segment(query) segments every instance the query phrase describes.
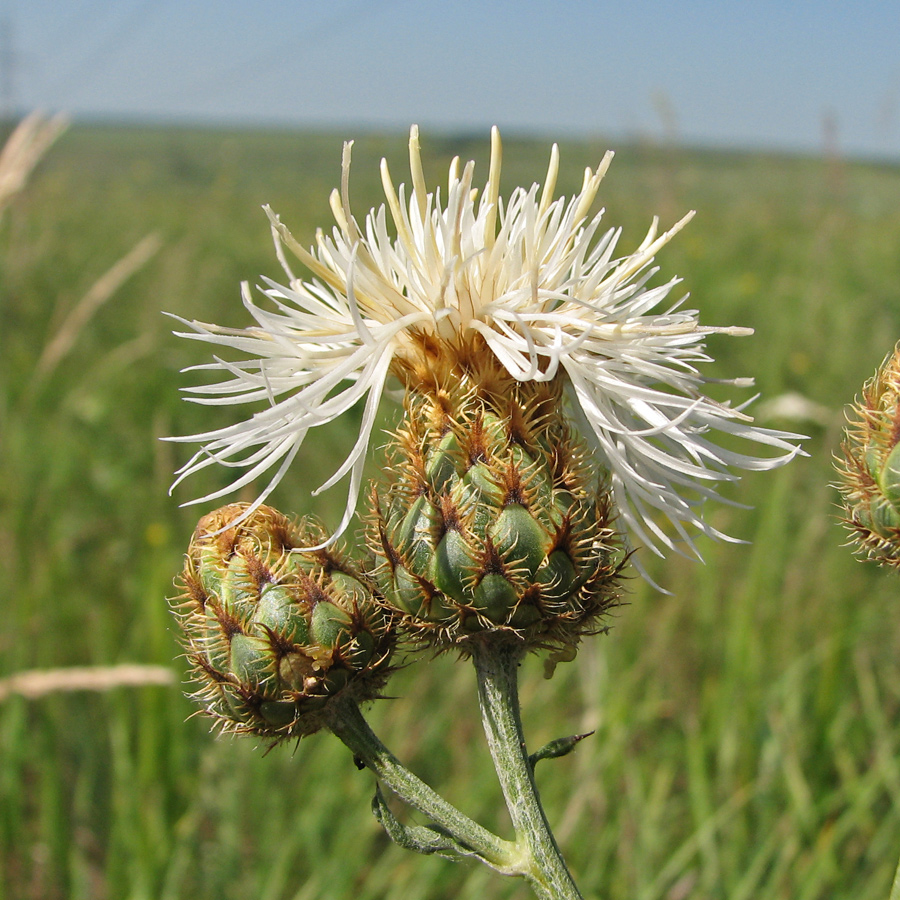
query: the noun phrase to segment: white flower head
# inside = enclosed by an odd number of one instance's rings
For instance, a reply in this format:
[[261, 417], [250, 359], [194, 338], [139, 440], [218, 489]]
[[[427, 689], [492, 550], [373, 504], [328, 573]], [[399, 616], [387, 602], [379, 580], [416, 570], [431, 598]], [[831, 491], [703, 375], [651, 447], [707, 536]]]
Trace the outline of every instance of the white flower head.
[[[310, 430], [332, 421], [359, 403], [365, 404], [358, 439], [346, 459], [319, 492], [349, 475], [349, 502], [336, 534], [345, 530], [354, 513], [376, 414], [389, 376], [405, 369], [429, 336], [449, 347], [479, 338], [498, 363], [520, 382], [563, 379], [576, 421], [594, 445], [597, 461], [607, 469], [619, 515], [633, 538], [660, 555], [682, 543], [694, 552], [697, 533], [726, 538], [701, 518], [702, 503], [719, 497], [717, 484], [738, 480], [733, 469], [766, 470], [783, 464], [799, 453], [796, 435], [757, 427], [743, 409], [708, 398], [697, 365], [710, 361], [703, 344], [708, 334], [750, 335], [751, 329], [700, 326], [697, 313], [668, 298], [678, 279], [651, 287], [654, 255], [691, 219], [693, 212], [660, 235], [656, 218], [636, 251], [615, 257], [620, 228], [600, 232], [602, 212], [589, 213], [613, 154], [608, 152], [595, 170], [588, 168], [578, 195], [554, 199], [559, 150], [553, 145], [545, 185], [515, 189], [505, 201], [499, 195], [501, 148], [499, 133], [493, 129], [489, 178], [481, 194], [472, 188], [474, 163], [451, 162], [446, 195], [426, 189], [415, 126], [409, 138], [411, 187], [396, 189], [383, 159], [380, 170], [387, 203], [369, 212], [361, 226], [351, 213], [348, 192], [351, 143], [344, 146], [341, 189], [330, 197], [336, 224], [330, 235], [318, 232], [315, 247], [306, 251], [267, 207], [278, 258], [288, 276], [287, 286], [265, 279], [266, 307], [257, 305], [244, 283], [244, 304], [258, 324], [242, 330], [180, 320], [193, 331], [181, 335], [238, 351], [249, 359], [194, 367], [222, 373], [223, 381], [187, 390], [199, 404], [261, 404], [261, 408], [239, 424], [172, 440], [201, 442], [203, 446], [179, 471], [177, 481], [214, 463], [243, 470], [229, 486], [191, 502], [212, 501], [268, 473], [270, 481], [248, 512], [264, 500], [285, 474]], [[770, 454], [759, 458], [719, 447], [712, 439], [716, 431], [769, 447]], [[312, 273], [312, 279], [299, 279], [290, 268], [285, 247]], [[753, 382], [737, 379], [726, 383], [744, 387]]]

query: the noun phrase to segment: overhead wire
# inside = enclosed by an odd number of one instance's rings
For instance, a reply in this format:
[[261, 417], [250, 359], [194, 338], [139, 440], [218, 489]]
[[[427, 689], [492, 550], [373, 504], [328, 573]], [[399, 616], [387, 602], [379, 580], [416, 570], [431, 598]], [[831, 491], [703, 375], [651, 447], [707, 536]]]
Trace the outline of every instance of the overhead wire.
[[71, 108], [76, 105], [73, 101], [74, 97], [100, 75], [127, 46], [129, 38], [137, 33], [138, 29], [146, 20], [149, 14], [158, 13], [166, 4], [166, 0], [143, 0], [130, 9], [127, 13], [100, 41], [87, 56], [81, 59], [50, 87], [48, 95], [63, 98], [55, 105], [65, 108]]
[[[180, 82], [171, 92], [157, 91], [154, 96], [154, 106], [165, 106], [175, 100], [197, 105], [228, 92], [238, 85], [247, 83], [248, 75], [256, 79], [284, 64], [285, 55], [297, 52], [298, 47], [312, 45], [344, 32], [349, 23], [357, 24], [383, 12], [399, 0], [355, 0], [336, 9], [332, 6], [324, 7], [330, 14], [313, 22], [305, 15], [302, 24], [275, 44], [269, 43], [211, 73]], [[73, 109], [78, 107], [78, 100], [98, 78], [107, 77], [151, 16], [157, 16], [167, 5], [166, 0], [139, 0], [96, 37], [93, 46], [41, 92], [52, 99], [55, 107]], [[87, 1], [65, 19], [69, 35], [82, 27], [87, 18], [96, 22], [108, 20], [113, 10], [122, 11], [116, 0]]]
[[291, 51], [295, 52], [301, 43], [308, 45], [313, 42], [341, 31], [350, 19], [356, 23], [364, 20], [394, 4], [398, 0], [357, 0], [343, 6], [327, 17], [313, 22], [306, 22], [301, 29], [293, 31], [290, 36], [275, 44], [268, 44], [259, 50], [194, 82], [191, 86], [180, 85], [178, 94], [165, 95], [157, 99], [164, 103], [176, 98], [183, 99], [186, 93], [194, 103], [214, 98], [235, 85], [245, 83], [249, 72], [257, 77], [284, 65], [283, 55]]

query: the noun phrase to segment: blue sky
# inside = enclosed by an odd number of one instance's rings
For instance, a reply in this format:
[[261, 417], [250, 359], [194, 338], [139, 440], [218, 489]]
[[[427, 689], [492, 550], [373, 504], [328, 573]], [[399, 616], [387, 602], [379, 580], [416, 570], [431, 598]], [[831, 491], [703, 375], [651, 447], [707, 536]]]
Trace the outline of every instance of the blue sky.
[[681, 3], [493, 0], [332, 0], [328, 3], [305, 0], [1, 0], [3, 38], [0, 55], [2, 102], [22, 110], [38, 107], [92, 117], [332, 127], [349, 136], [363, 127], [405, 130], [415, 121], [425, 130], [482, 130], [495, 123], [509, 133], [600, 135], [609, 139], [670, 139], [709, 145], [821, 151], [829, 131], [840, 153], [900, 160], [900, 2], [741, 2], [690, 0]]

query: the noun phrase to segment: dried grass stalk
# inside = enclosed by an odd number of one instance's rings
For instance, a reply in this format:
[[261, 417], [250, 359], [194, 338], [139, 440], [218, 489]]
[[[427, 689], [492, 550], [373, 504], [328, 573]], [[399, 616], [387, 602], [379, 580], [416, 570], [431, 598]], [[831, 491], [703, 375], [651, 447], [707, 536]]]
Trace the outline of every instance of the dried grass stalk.
[[32, 699], [61, 692], [82, 691], [104, 691], [120, 687], [138, 687], [152, 685], [168, 686], [175, 683], [175, 673], [167, 667], [151, 665], [124, 664], [107, 667], [72, 667], [24, 671], [0, 680], [0, 703], [14, 693]]
[[123, 283], [152, 258], [162, 246], [161, 238], [153, 232], [141, 240], [98, 279], [94, 283], [67, 316], [56, 333], [45, 346], [38, 362], [36, 371], [39, 378], [46, 378], [71, 350], [82, 330], [93, 316], [113, 295]]
[[59, 114], [47, 120], [40, 112], [33, 112], [23, 119], [9, 137], [0, 154], [0, 215], [4, 211], [12, 198], [24, 187], [31, 172], [50, 146], [68, 126], [68, 118]]

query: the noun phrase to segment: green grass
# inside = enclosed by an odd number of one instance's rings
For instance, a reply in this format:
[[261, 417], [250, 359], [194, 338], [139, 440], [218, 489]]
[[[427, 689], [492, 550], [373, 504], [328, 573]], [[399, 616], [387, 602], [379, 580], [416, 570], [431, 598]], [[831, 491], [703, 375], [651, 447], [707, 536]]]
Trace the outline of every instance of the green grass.
[[[707, 564], [649, 561], [651, 572], [674, 596], [660, 596], [636, 578], [608, 636], [593, 639], [547, 683], [535, 659], [521, 675], [525, 723], [533, 747], [566, 733], [597, 729], [572, 755], [538, 768], [542, 798], [585, 897], [628, 900], [886, 900], [900, 849], [900, 623], [897, 578], [853, 560], [837, 522], [831, 460], [839, 441], [842, 410], [900, 334], [900, 168], [798, 158], [622, 146], [601, 193], [610, 224], [623, 224], [622, 251], [638, 243], [654, 212], [668, 225], [692, 207], [699, 216], [659, 257], [664, 274], [680, 273], [707, 323], [753, 325], [754, 338], [711, 340], [716, 376], [754, 375], [765, 398], [796, 390], [832, 411], [830, 425], [804, 425], [810, 457], [777, 472], [746, 476], [732, 497], [755, 508], [710, 510], [714, 524], [749, 541], [749, 545], [702, 544]], [[179, 400], [180, 367], [206, 361], [204, 347], [174, 338], [161, 310], [237, 326], [249, 323], [239, 299], [239, 281], [279, 275], [261, 205], [270, 202], [302, 242], [331, 221], [327, 194], [339, 180], [340, 137], [328, 135], [83, 127], [65, 134], [0, 224], [0, 677], [33, 667], [138, 662], [183, 666], [165, 601], [199, 510], [176, 505], [225, 482], [223, 472], [209, 472], [168, 498], [167, 487], [186, 450], [156, 440], [229, 421], [234, 414], [194, 407]], [[335, 739], [325, 734], [267, 754], [251, 740], [215, 740], [177, 688], [148, 687], [0, 702], [0, 900], [276, 900], [528, 897], [528, 888], [477, 867], [415, 856], [391, 846], [368, 812], [373, 782]], [[506, 833], [507, 826], [474, 706], [474, 678], [465, 663], [420, 659], [390, 682], [393, 697], [370, 711], [376, 730], [402, 759], [471, 815]], [[36, 375], [40, 353], [93, 282], [146, 234], [158, 231], [164, 246], [80, 331], [70, 353], [43, 380]], [[282, 509], [337, 520], [343, 496], [308, 497], [351, 444], [350, 425], [317, 438], [273, 501]], [[355, 144], [352, 195], [359, 211], [379, 201], [377, 160], [386, 154], [396, 179], [404, 180], [404, 137], [367, 135]], [[549, 142], [506, 142], [503, 189], [543, 178]], [[443, 182], [450, 153], [477, 159], [484, 179], [488, 141], [423, 135], [426, 171]], [[563, 144], [561, 189], [569, 194], [606, 147], [598, 142]]]

